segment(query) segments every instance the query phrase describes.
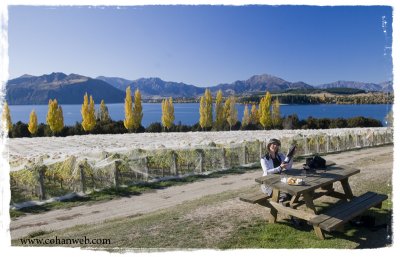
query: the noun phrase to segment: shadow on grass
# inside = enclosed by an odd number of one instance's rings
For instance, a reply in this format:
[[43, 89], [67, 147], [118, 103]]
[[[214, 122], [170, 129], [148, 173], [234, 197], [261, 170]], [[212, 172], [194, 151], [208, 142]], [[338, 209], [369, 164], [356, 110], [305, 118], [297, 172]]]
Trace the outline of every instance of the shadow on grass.
[[[336, 231], [331, 233], [325, 232], [327, 241], [339, 239], [354, 242], [358, 246], [354, 249], [362, 249], [381, 248], [390, 246], [392, 243], [392, 225], [391, 220], [392, 214], [392, 210], [382, 210], [378, 211], [369, 210], [369, 211], [350, 222], [345, 225], [343, 232]], [[306, 232], [313, 232], [313, 227], [303, 222], [299, 225], [294, 224], [288, 220], [287, 223], [283, 223], [283, 225], [292, 227], [299, 231]]]
[[[327, 236], [325, 240], [329, 240], [340, 239], [350, 241], [357, 244], [356, 250], [357, 249], [381, 248], [390, 246], [392, 243], [392, 210], [370, 210], [346, 224], [342, 232], [336, 231], [329, 233], [325, 232], [326, 236]], [[299, 226], [289, 223], [284, 225], [293, 227], [300, 231], [309, 232], [313, 230], [312, 226], [304, 223]]]
[[380, 210], [378, 211], [370, 210], [364, 214], [357, 219], [357, 222], [352, 222], [348, 223], [345, 227], [345, 232], [335, 232], [331, 233], [332, 236], [351, 241], [356, 243], [359, 245], [355, 249], [381, 248], [390, 246], [392, 243], [392, 210]]

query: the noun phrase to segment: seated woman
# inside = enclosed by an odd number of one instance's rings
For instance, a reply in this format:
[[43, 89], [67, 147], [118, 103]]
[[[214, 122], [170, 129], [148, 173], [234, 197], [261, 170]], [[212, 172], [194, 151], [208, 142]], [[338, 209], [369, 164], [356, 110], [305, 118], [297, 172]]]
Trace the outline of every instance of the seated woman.
[[[263, 170], [263, 176], [267, 176], [270, 174], [281, 173], [285, 169], [291, 169], [293, 162], [293, 157], [287, 163], [287, 156], [280, 152], [279, 151], [281, 143], [278, 139], [272, 138], [274, 139], [270, 139], [267, 145], [267, 154], [261, 158], [260, 162]], [[272, 192], [272, 188], [269, 187], [262, 183], [261, 188], [262, 192], [263, 192], [269, 196], [271, 196]], [[289, 195], [285, 193], [281, 193], [279, 201], [284, 201], [288, 199]]]

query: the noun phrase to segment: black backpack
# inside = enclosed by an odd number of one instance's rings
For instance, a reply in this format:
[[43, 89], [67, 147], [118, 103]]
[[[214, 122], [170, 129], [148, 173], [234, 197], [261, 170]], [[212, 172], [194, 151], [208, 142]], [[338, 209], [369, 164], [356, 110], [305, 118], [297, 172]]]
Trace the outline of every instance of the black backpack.
[[317, 155], [315, 155], [315, 156], [307, 158], [306, 157], [306, 161], [305, 168], [316, 169], [326, 169], [326, 160], [321, 157]]

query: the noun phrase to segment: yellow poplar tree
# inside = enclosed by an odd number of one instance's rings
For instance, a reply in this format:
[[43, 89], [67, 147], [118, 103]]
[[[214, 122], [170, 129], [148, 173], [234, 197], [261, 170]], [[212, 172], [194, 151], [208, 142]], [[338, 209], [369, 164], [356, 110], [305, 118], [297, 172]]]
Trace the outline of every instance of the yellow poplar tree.
[[168, 100], [164, 99], [163, 98], [161, 105], [162, 112], [161, 121], [163, 127], [166, 128], [168, 124], [169, 125], [168, 121], [167, 110], [168, 107], [166, 101]]
[[53, 133], [56, 126], [56, 118], [57, 102], [55, 98], [54, 101], [51, 99], [49, 99], [48, 106], [48, 110], [46, 118], [46, 122], [49, 126], [52, 132], [53, 130]]
[[217, 93], [216, 98], [215, 108], [216, 114], [215, 126], [217, 129], [221, 129], [223, 125], [225, 119], [224, 114], [224, 108], [222, 100], [222, 92], [220, 89]]
[[205, 92], [204, 96], [201, 97], [200, 102], [200, 111], [199, 109], [200, 115], [200, 126], [203, 128], [208, 128], [212, 126], [212, 97], [211, 93], [209, 89], [206, 89]]
[[111, 120], [107, 106], [105, 104], [104, 100], [101, 100], [100, 108], [100, 112], [99, 117], [100, 121], [105, 122], [107, 122]]
[[63, 119], [63, 114], [61, 106], [59, 106], [57, 101], [58, 100], [54, 99], [55, 100], [49, 99], [48, 108], [48, 112], [46, 117], [46, 121], [50, 128], [50, 129], [53, 133], [57, 133], [61, 131], [64, 126]]
[[141, 96], [139, 89], [136, 89], [135, 94], [133, 112], [133, 128], [136, 130], [140, 127], [143, 115], [142, 109]]
[[175, 118], [174, 113], [174, 108], [172, 98], [171, 96], [168, 101], [168, 99], [164, 99], [162, 102], [162, 125], [167, 129], [171, 128]]
[[57, 128], [56, 132], [60, 132], [63, 128], [64, 126], [63, 111], [61, 106], [58, 106], [56, 113], [57, 114], [56, 119], [57, 124]]
[[125, 116], [124, 125], [127, 130], [130, 131], [133, 129], [134, 121], [132, 107], [132, 101], [131, 90], [129, 86], [126, 89], [125, 108]]
[[96, 124], [95, 109], [94, 105], [94, 101], [91, 95], [90, 96], [90, 103], [89, 101], [87, 93], [84, 96], [84, 101], [82, 105], [81, 111], [82, 119], [82, 126], [85, 131], [92, 131], [94, 128]]
[[199, 124], [201, 128], [204, 128], [206, 123], [205, 110], [206, 101], [204, 96], [201, 96], [200, 98], [199, 113], [200, 115], [199, 120]]
[[10, 111], [9, 107], [7, 102], [5, 102], [3, 106], [2, 115], [2, 121], [3, 129], [10, 131], [11, 131], [12, 127], [12, 123]]
[[173, 100], [171, 96], [169, 99], [168, 110], [168, 115], [172, 126], [172, 123], [173, 125], [175, 119], [174, 110]]
[[29, 118], [28, 128], [29, 132], [33, 135], [36, 134], [36, 133], [38, 129], [37, 119], [37, 115], [35, 111], [36, 110], [32, 110], [30, 114], [30, 120]]
[[231, 127], [236, 124], [237, 120], [237, 110], [235, 105], [236, 101], [235, 97], [234, 96], [230, 96], [226, 101], [224, 107], [224, 111], [226, 119], [230, 127], [230, 131], [231, 129]]
[[270, 112], [271, 102], [271, 94], [267, 91], [265, 96], [261, 99], [259, 107], [259, 120], [264, 129], [272, 126], [271, 111]]
[[212, 103], [213, 101], [211, 91], [208, 89], [207, 88], [205, 92], [206, 104], [206, 112], [207, 116], [206, 121], [206, 127], [211, 127], [213, 122], [213, 108]]
[[273, 101], [272, 108], [272, 123], [274, 127], [275, 128], [279, 127], [281, 123], [280, 108], [280, 103], [278, 98], [277, 98]]
[[242, 127], [246, 127], [250, 122], [250, 117], [248, 107], [249, 106], [245, 105], [244, 111], [242, 119]]
[[252, 107], [250, 117], [250, 123], [256, 125], [259, 123], [259, 117], [257, 108], [255, 104], [253, 104]]

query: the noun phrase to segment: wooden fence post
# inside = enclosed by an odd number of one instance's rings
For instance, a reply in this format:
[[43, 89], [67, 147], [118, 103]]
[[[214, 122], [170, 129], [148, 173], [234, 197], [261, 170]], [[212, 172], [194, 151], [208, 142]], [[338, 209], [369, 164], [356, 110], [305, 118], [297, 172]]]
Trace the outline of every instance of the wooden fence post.
[[330, 147], [330, 136], [328, 135], [326, 135], [326, 151], [328, 154]]
[[176, 175], [180, 175], [178, 174], [177, 161], [177, 155], [175, 151], [172, 151], [171, 156], [172, 160], [171, 169], [171, 173]]
[[337, 142], [336, 147], [336, 151], [340, 151], [341, 150], [340, 145], [340, 140], [341, 142], [340, 136], [337, 136]]
[[36, 168], [38, 173], [39, 191], [39, 199], [41, 200], [45, 200], [46, 198], [46, 192], [45, 188], [44, 179], [46, 168], [46, 166], [45, 165], [41, 165], [37, 167]]
[[222, 168], [225, 169], [227, 165], [226, 164], [226, 149], [224, 148], [222, 148], [222, 158], [221, 160], [222, 164]]
[[306, 156], [309, 152], [308, 142], [307, 137], [304, 137], [303, 141], [304, 139], [304, 153]]
[[79, 164], [79, 168], [80, 176], [80, 191], [84, 193], [86, 192], [86, 183], [84, 171], [84, 165], [80, 164]]
[[245, 144], [244, 143], [242, 150], [243, 157], [242, 164], [243, 165], [245, 165], [248, 161], [248, 157], [247, 148]]
[[114, 173], [114, 186], [117, 190], [119, 188], [120, 184], [120, 175], [119, 166], [121, 165], [121, 161], [116, 160], [114, 163], [115, 164]]
[[199, 155], [199, 167], [200, 173], [203, 173], [204, 171], [204, 152], [200, 149], [197, 150], [197, 151]]
[[376, 136], [374, 132], [372, 132], [372, 146], [376, 146]]
[[260, 159], [264, 156], [263, 145], [263, 141], [258, 141], [260, 142], [259, 149], [259, 154], [260, 156], [259, 155]]
[[148, 161], [148, 157], [146, 157], [148, 156], [144, 157], [144, 175], [145, 173], [144, 178], [145, 179], [143, 180], [148, 181], [148, 176], [149, 178], [148, 174], [149, 172]]

